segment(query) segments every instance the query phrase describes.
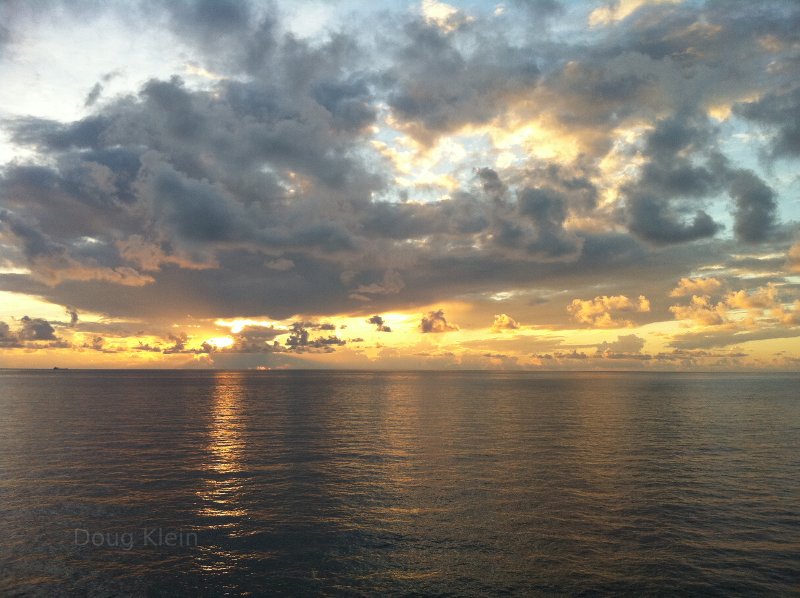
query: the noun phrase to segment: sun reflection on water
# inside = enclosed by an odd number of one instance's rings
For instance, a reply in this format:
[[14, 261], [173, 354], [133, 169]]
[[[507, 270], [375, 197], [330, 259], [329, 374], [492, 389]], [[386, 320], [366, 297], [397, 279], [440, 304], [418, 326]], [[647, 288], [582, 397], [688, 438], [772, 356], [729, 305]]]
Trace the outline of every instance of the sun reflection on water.
[[242, 372], [221, 372], [216, 375], [215, 384], [206, 449], [207, 453], [204, 468], [207, 474], [203, 487], [198, 493], [201, 503], [200, 514], [207, 517], [220, 518], [214, 527], [226, 527], [235, 526], [236, 522], [228, 519], [247, 516], [247, 510], [241, 505], [243, 464], [242, 458], [246, 445], [245, 423], [242, 411], [243, 376]]

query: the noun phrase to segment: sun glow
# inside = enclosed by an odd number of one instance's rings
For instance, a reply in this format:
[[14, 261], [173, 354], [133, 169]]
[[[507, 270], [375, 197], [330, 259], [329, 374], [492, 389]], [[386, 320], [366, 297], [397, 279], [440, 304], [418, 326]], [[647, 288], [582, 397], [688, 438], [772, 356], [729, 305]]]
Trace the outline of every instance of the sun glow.
[[214, 337], [207, 340], [208, 343], [219, 349], [229, 347], [234, 344], [234, 339], [230, 337], [226, 337]]

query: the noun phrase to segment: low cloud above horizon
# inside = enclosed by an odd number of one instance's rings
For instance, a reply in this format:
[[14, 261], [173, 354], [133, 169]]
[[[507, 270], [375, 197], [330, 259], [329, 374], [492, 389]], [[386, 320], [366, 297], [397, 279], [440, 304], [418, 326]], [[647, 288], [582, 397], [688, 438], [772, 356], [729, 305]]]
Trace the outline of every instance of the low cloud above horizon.
[[188, 0], [175, 3], [11, 0], [0, 5], [0, 356], [0, 367], [432, 368], [566, 369], [798, 369], [800, 351], [800, 4], [778, 0], [758, 3], [676, 0], [448, 2], [363, 2]]

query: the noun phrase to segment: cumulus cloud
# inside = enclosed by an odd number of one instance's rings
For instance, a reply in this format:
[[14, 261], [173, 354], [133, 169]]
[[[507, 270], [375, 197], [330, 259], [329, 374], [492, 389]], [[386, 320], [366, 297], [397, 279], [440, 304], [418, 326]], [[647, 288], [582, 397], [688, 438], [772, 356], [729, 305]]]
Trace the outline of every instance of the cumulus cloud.
[[644, 296], [639, 296], [638, 300], [632, 300], [625, 295], [609, 296], [604, 295], [588, 300], [574, 299], [568, 307], [567, 310], [577, 322], [596, 328], [612, 328], [631, 327], [635, 324], [632, 321], [617, 317], [620, 312], [637, 312], [641, 313], [650, 311], [650, 301]]
[[714, 301], [708, 296], [693, 295], [689, 303], [670, 306], [670, 310], [683, 325], [696, 330], [678, 335], [671, 341], [674, 347], [706, 348], [773, 338], [789, 338], [800, 335], [796, 328], [800, 322], [800, 299], [792, 302], [793, 294], [786, 294], [782, 297], [781, 290], [775, 283], [764, 286], [727, 292], [719, 301]]
[[749, 293], [744, 290], [738, 290], [727, 295], [726, 302], [732, 309], [763, 309], [775, 307], [777, 299], [777, 287], [773, 284], [766, 287], [759, 288], [753, 293]]
[[722, 286], [722, 282], [715, 278], [711, 277], [700, 277], [694, 278], [682, 277], [676, 287], [670, 293], [670, 297], [680, 297], [692, 295], [710, 295], [719, 290]]
[[322, 352], [326, 353], [333, 352], [337, 346], [342, 346], [346, 344], [346, 340], [341, 339], [334, 335], [311, 338], [307, 322], [293, 322], [288, 338], [284, 341], [288, 351], [297, 353], [314, 352]]
[[448, 33], [453, 31], [475, 20], [471, 17], [453, 6], [446, 3], [435, 0], [423, 0], [422, 5], [422, 13], [426, 23], [433, 25]]
[[[348, 313], [388, 313], [506, 290], [576, 295], [614, 280], [620, 295], [573, 301], [566, 313], [524, 312], [522, 303], [504, 307], [526, 322], [540, 316], [556, 326], [627, 327], [641, 320], [650, 303], [637, 295], [684, 298], [671, 312], [678, 320], [717, 326], [734, 318], [792, 320], [790, 291], [769, 308], [733, 307], [757, 300], [753, 288], [743, 296], [720, 296], [740, 276], [760, 275], [759, 285], [787, 283], [774, 272], [800, 268], [796, 244], [783, 257], [791, 229], [781, 205], [787, 195], [781, 177], [768, 176], [771, 162], [798, 156], [796, 32], [800, 10], [793, 3], [612, 3], [590, 12], [596, 31], [577, 41], [548, 26], [575, 13], [553, 0], [505, 4], [497, 14], [427, 0], [415, 10], [391, 10], [379, 20], [357, 10], [347, 27], [298, 36], [274, 7], [260, 3], [205, 0], [136, 7], [108, 4], [102, 15], [122, 28], [140, 19], [176, 43], [185, 72], [148, 79], [116, 96], [109, 92], [125, 79], [110, 72], [82, 82], [76, 106], [86, 108], [72, 120], [13, 113], [2, 125], [19, 157], [0, 168], [1, 288], [36, 295], [79, 312], [155, 320], [252, 316], [290, 320]], [[298, 329], [245, 330], [226, 351], [259, 352], [325, 351], [344, 341], [304, 322]], [[24, 11], [10, 15], [0, 28], [0, 48], [26, 28]], [[439, 309], [421, 319], [422, 332], [454, 330]], [[95, 18], [83, 3], [63, 4], [64, 23]], [[168, 351], [200, 351], [197, 339], [163, 341]], [[727, 134], [748, 127], [754, 131], [732, 152]], [[448, 182], [446, 188], [415, 182], [420, 171]], [[719, 263], [729, 270], [715, 279], [694, 274]], [[757, 245], [763, 256], [743, 255], [742, 244]], [[669, 309], [654, 298], [654, 313]]]
[[403, 36], [397, 49], [394, 62], [386, 75], [392, 84], [388, 102], [398, 123], [421, 143], [432, 144], [440, 135], [455, 131], [466, 125], [487, 123], [495, 117], [498, 105], [504, 105], [518, 97], [522, 99], [525, 92], [535, 86], [540, 74], [535, 58], [528, 52], [501, 39], [489, 44], [479, 44], [481, 36], [477, 36], [468, 28], [458, 28], [454, 24], [466, 22], [457, 12], [443, 21], [451, 24], [442, 29], [440, 17], [435, 23], [410, 22], [402, 30]]
[[392, 328], [385, 324], [385, 320], [379, 315], [372, 315], [366, 322], [370, 324], [375, 325], [378, 332], [392, 332]]
[[708, 296], [703, 296], [693, 295], [689, 304], [669, 306], [669, 309], [677, 320], [682, 320], [702, 326], [715, 326], [727, 323], [727, 305], [723, 302], [714, 303]]
[[279, 327], [271, 326], [245, 326], [240, 330], [232, 334], [234, 341], [232, 345], [218, 349], [218, 351], [234, 353], [271, 353], [282, 352], [287, 349], [276, 340], [281, 335], [287, 334], [287, 330]]
[[444, 315], [444, 311], [440, 309], [441, 310], [431, 311], [427, 315], [422, 317], [420, 325], [420, 331], [423, 333], [441, 333], [459, 330], [458, 326], [448, 322]]
[[5, 348], [13, 348], [21, 346], [18, 337], [11, 332], [9, 325], [5, 322], [0, 321], [0, 347]]
[[494, 320], [491, 329], [496, 332], [499, 332], [505, 330], [515, 330], [520, 328], [520, 324], [510, 316], [506, 314], [498, 314], [494, 316]]
[[53, 341], [58, 340], [54, 329], [47, 320], [40, 318], [31, 318], [26, 315], [20, 319], [20, 328], [17, 334], [21, 340], [28, 341], [45, 341], [49, 340]]
[[617, 356], [631, 354], [636, 354], [640, 353], [645, 344], [645, 340], [634, 334], [629, 335], [622, 335], [618, 336], [616, 341], [610, 342], [605, 341], [598, 346], [597, 352], [609, 356]]

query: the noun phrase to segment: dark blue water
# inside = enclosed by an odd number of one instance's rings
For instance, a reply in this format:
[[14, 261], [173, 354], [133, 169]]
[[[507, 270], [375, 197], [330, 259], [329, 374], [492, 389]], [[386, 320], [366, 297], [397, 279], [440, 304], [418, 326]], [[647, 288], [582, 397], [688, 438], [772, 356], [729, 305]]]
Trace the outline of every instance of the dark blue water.
[[69, 595], [465, 595], [610, 594], [665, 595], [799, 595], [800, 578], [800, 375], [279, 372], [163, 372], [1, 371], [0, 376], [0, 595]]

